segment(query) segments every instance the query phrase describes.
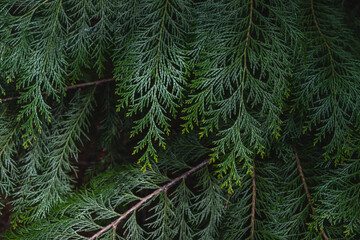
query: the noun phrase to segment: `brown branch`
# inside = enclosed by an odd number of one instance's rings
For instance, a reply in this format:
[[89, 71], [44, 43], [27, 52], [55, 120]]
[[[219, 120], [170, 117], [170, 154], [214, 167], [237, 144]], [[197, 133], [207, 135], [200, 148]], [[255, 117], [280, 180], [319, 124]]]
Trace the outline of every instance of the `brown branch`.
[[313, 21], [321, 37], [324, 42], [324, 43], [329, 50], [330, 48], [324, 35], [321, 30], [317, 21], [315, 13], [314, 4], [313, 0], [309, 1], [311, 2], [311, 12], [312, 10]]
[[99, 85], [104, 83], [111, 82], [115, 80], [114, 78], [110, 78], [108, 79], [103, 79], [91, 82], [77, 84], [70, 86], [66, 87], [65, 89], [67, 90], [74, 89], [78, 88], [91, 86], [95, 85]]
[[229, 202], [230, 202], [231, 195], [232, 194], [228, 193], [227, 200], [225, 205], [225, 209], [229, 208], [228, 207]]
[[150, 194], [144, 197], [136, 204], [127, 211], [117, 219], [105, 227], [100, 230], [95, 234], [91, 237], [87, 239], [89, 240], [93, 240], [98, 237], [105, 232], [112, 228], [112, 229], [116, 229], [119, 223], [123, 220], [127, 218], [130, 214], [138, 209], [145, 203], [160, 193], [164, 191], [166, 191], [181, 180], [185, 179], [186, 177], [200, 169], [205, 166], [210, 162], [210, 158], [202, 162], [196, 166], [192, 168], [180, 176], [174, 179], [170, 182], [161, 187]]
[[251, 216], [251, 226], [250, 239], [253, 240], [254, 240], [255, 222], [255, 216], [256, 198], [256, 189], [255, 172], [255, 162], [253, 166], [252, 181], [252, 199]]
[[[307, 199], [310, 207], [313, 214], [314, 215], [316, 215], [315, 209], [312, 203], [312, 198], [307, 185], [305, 178], [305, 176], [303, 172], [302, 167], [300, 163], [300, 159], [297, 152], [295, 148], [294, 149], [295, 157], [297, 165], [298, 170], [300, 174], [301, 180], [303, 184]], [[328, 238], [323, 228], [320, 228], [320, 231], [324, 239], [327, 240]]]
[[308, 187], [306, 182], [304, 173], [303, 173], [301, 164], [300, 163], [300, 159], [296, 151], [295, 152], [295, 156], [297, 164], [297, 167], [300, 174], [301, 180], [303, 184], [307, 199], [310, 207], [313, 213], [315, 212], [315, 210], [312, 204], [312, 198], [309, 192]]
[[[109, 82], [116, 80], [114, 78], [110, 78], [108, 79], [104, 79], [91, 82], [81, 83], [70, 86], [65, 87], [65, 90], [77, 89], [78, 88], [91, 86], [98, 85]], [[16, 96], [7, 98], [4, 99], [0, 99], [0, 103], [2, 103], [19, 99], [22, 96]], [[45, 91], [41, 93], [41, 95], [45, 95], [48, 93]], [[59, 89], [55, 90], [58, 91], [59, 91]]]
[[243, 55], [244, 54], [245, 56], [247, 48], [250, 37], [250, 32], [252, 24], [253, 8], [253, 0], [250, 0], [250, 8], [249, 19], [249, 23], [247, 31], [245, 43], [244, 51]]

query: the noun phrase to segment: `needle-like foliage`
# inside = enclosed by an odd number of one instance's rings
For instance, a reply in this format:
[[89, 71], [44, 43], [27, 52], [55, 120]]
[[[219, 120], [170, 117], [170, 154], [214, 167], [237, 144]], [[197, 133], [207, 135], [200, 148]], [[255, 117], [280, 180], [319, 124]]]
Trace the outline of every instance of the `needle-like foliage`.
[[0, 0], [0, 239], [42, 239], [203, 240], [268, 240], [360, 239], [360, 40], [360, 4], [353, 0], [39, 0]]
[[[72, 157], [76, 161], [79, 150], [78, 144], [84, 136], [84, 132], [88, 127], [90, 122], [89, 119], [93, 107], [94, 95], [95, 88], [88, 93], [84, 95], [76, 94], [70, 104], [69, 110], [63, 115], [63, 119], [53, 126], [46, 134], [48, 136], [42, 136], [42, 141], [46, 141], [47, 146], [42, 146], [40, 141], [36, 142], [32, 149], [25, 155], [23, 162], [34, 165], [35, 172], [32, 173], [25, 169], [24, 181], [19, 191], [28, 193], [25, 196], [16, 194], [18, 198], [14, 202], [19, 210], [18, 212], [22, 221], [33, 221], [46, 215], [54, 203], [62, 201], [67, 193], [71, 192], [71, 176], [68, 174], [72, 172], [76, 173], [76, 170], [70, 160]], [[42, 161], [40, 169], [37, 162], [28, 158]]]
[[307, 38], [304, 42], [303, 49], [304, 53], [299, 59], [299, 65], [295, 72], [296, 73], [297, 93], [298, 97], [296, 103], [309, 112], [304, 129], [304, 131], [316, 129], [316, 138], [314, 138], [314, 143], [324, 142], [325, 158], [335, 160], [336, 163], [343, 161], [350, 158], [357, 147], [358, 141], [358, 134], [355, 129], [357, 128], [360, 122], [358, 113], [360, 92], [359, 83], [360, 77], [358, 69], [360, 65], [358, 52], [352, 50], [352, 46], [355, 42], [347, 42], [352, 40], [340, 37], [352, 34], [350, 30], [346, 25], [344, 21], [344, 13], [338, 8], [341, 6], [330, 4], [334, 1], [312, 1], [304, 2], [303, 11], [303, 28]]
[[163, 1], [143, 1], [137, 5], [134, 14], [138, 17], [130, 16], [128, 21], [133, 21], [137, 28], [130, 26], [128, 30], [135, 33], [130, 35], [131, 41], [124, 51], [128, 53], [124, 59], [120, 55], [118, 64], [120, 71], [114, 72], [119, 81], [117, 91], [120, 96], [119, 110], [122, 107], [129, 107], [127, 115], [130, 117], [140, 112], [144, 113], [135, 122], [131, 135], [133, 136], [141, 134], [143, 135], [134, 151], [136, 153], [144, 149], [142, 156], [139, 159], [140, 162], [145, 161], [144, 168], [151, 167], [150, 158], [157, 160], [157, 153], [154, 142], [157, 142], [159, 146], [165, 147], [165, 135], [170, 133], [170, 118], [176, 115], [179, 102], [183, 96], [183, 90], [185, 83], [186, 62], [185, 57], [185, 48], [184, 44], [189, 26], [189, 7], [187, 1], [175, 0], [165, 0]]
[[[199, 40], [205, 39], [204, 54], [200, 55], [196, 77], [190, 86], [196, 90], [188, 101], [190, 105], [187, 109], [185, 129], [193, 128], [193, 124], [200, 124], [202, 130], [201, 137], [215, 131], [218, 138], [215, 142], [214, 152], [212, 156], [215, 160], [221, 154], [229, 153], [223, 162], [216, 164], [219, 168], [217, 172], [220, 177], [230, 171], [225, 184], [231, 189], [231, 180], [239, 182], [240, 178], [234, 170], [237, 161], [241, 161], [250, 173], [252, 169], [252, 159], [258, 154], [264, 154], [268, 135], [276, 137], [280, 136], [281, 124], [280, 114], [284, 99], [288, 94], [288, 85], [287, 78], [290, 74], [291, 47], [286, 40], [297, 37], [299, 34], [294, 25], [294, 20], [289, 13], [292, 9], [278, 1], [272, 1], [268, 3], [261, 1], [208, 1], [203, 8], [205, 12], [201, 13], [200, 18], [208, 18], [210, 13], [216, 12], [215, 20], [208, 23], [200, 31]], [[290, 2], [289, 7], [294, 3]]]
[[2, 107], [0, 111], [1, 124], [0, 125], [0, 193], [3, 195], [8, 196], [12, 191], [14, 189], [18, 171], [17, 167], [15, 163], [16, 149], [16, 144], [19, 140], [18, 137], [20, 129], [20, 124], [14, 120], [14, 116], [8, 115], [6, 107]]

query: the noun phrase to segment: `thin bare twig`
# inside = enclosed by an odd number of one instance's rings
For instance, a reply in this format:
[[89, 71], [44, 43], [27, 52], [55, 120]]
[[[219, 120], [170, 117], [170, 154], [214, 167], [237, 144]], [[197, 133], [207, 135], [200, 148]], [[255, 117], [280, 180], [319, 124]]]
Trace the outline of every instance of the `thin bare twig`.
[[[244, 51], [243, 56], [244, 54], [244, 68], [243, 72], [242, 89], [241, 95], [243, 98], [244, 89], [245, 73], [246, 75], [247, 65], [246, 63], [247, 59], [247, 48], [249, 43], [251, 30], [253, 19], [254, 0], [250, 0], [249, 24], [248, 26], [245, 43]], [[251, 222], [250, 239], [252, 240], [254, 239], [255, 223], [255, 216], [256, 196], [256, 192], [255, 171], [255, 162], [253, 166], [252, 181], [252, 193], [253, 193], [252, 197], [251, 218]]]
[[228, 193], [227, 200], [225, 204], [225, 209], [229, 208], [228, 207], [229, 202], [230, 202], [231, 195], [232, 194]]
[[138, 209], [145, 203], [160, 193], [164, 191], [166, 191], [181, 180], [185, 179], [186, 177], [200, 169], [205, 166], [210, 162], [210, 158], [202, 162], [196, 166], [192, 168], [178, 177], [174, 179], [160, 188], [156, 190], [150, 194], [144, 197], [136, 204], [114, 221], [105, 227], [100, 230], [87, 240], [94, 240], [105, 232], [112, 228], [116, 229], [119, 223], [123, 220], [127, 218], [130, 214]]
[[255, 216], [256, 198], [256, 189], [255, 172], [255, 162], [253, 165], [252, 182], [252, 199], [251, 216], [251, 224], [250, 239], [252, 240], [254, 239], [255, 225]]
[[[300, 174], [301, 180], [303, 184], [306, 196], [310, 207], [313, 214], [316, 215], [315, 209], [312, 203], [312, 198], [310, 193], [306, 182], [304, 173], [303, 173], [301, 164], [300, 163], [300, 159], [297, 152], [295, 148], [294, 147], [294, 151], [297, 165], [298, 170]], [[323, 228], [320, 228], [320, 231], [324, 239], [327, 240], [328, 238], [328, 237], [325, 232]]]
[[[116, 80], [114, 78], [110, 78], [108, 79], [103, 79], [91, 82], [81, 83], [70, 86], [65, 87], [66, 90], [76, 89], [78, 88], [91, 86], [98, 85], [109, 82]], [[0, 100], [0, 103], [2, 103], [19, 99], [22, 96], [13, 96], [15, 97], [11, 97], [3, 99]], [[48, 93], [45, 91], [40, 94], [45, 95]], [[57, 90], [58, 92], [58, 89]]]

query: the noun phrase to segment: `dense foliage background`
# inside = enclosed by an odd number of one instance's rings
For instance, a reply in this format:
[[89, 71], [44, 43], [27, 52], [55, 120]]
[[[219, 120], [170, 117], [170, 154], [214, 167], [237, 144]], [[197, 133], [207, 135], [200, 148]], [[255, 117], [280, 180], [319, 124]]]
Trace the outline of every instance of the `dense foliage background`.
[[210, 0], [196, 1], [174, 0], [1, 0], [0, 5], [0, 92], [3, 96], [0, 107], [0, 206], [3, 222], [3, 239], [205, 239], [360, 239], [360, 60], [360, 5], [357, 1], [317, 0]]

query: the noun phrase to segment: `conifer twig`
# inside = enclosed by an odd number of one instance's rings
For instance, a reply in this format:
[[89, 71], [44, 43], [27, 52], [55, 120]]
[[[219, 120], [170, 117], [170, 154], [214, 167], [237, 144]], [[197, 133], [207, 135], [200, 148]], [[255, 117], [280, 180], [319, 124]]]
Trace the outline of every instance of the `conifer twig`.
[[243, 99], [244, 90], [245, 80], [245, 76], [247, 68], [247, 62], [246, 64], [247, 58], [247, 48], [249, 43], [251, 27], [252, 26], [253, 6], [253, 0], [250, 0], [250, 6], [249, 21], [248, 28], [247, 30], [245, 43], [243, 55], [244, 59], [244, 67], [242, 75], [242, 82], [241, 84], [242, 88], [241, 92], [241, 96]]
[[313, 21], [324, 43], [329, 50], [330, 48], [325, 37], [320, 28], [318, 22], [316, 18], [314, 6], [314, 2], [313, 0], [309, 1], [311, 2], [311, 8], [313, 19]]
[[[306, 184], [305, 176], [302, 170], [302, 167], [300, 163], [300, 159], [297, 152], [295, 148], [294, 149], [295, 157], [297, 165], [298, 170], [300, 174], [301, 180], [303, 184], [305, 193], [310, 207], [313, 214], [316, 215], [315, 209], [312, 203], [312, 198], [308, 189], [307, 182]], [[327, 235], [322, 227], [321, 229], [320, 227], [320, 231], [324, 239], [326, 240], [328, 239]]]
[[250, 239], [252, 240], [254, 239], [255, 223], [255, 216], [256, 198], [256, 189], [255, 172], [255, 162], [253, 166], [252, 179], [252, 198], [251, 215], [251, 224]]
[[227, 200], [225, 205], [225, 209], [229, 208], [228, 207], [229, 202], [230, 202], [231, 195], [232, 194], [228, 193]]
[[[256, 191], [255, 172], [255, 161], [253, 165], [252, 180], [252, 197], [251, 216], [251, 222], [250, 239], [252, 240], [254, 239], [255, 223], [255, 216], [256, 196]], [[242, 91], [241, 95], [243, 98], [244, 88], [244, 81], [247, 67], [246, 62], [247, 58], [246, 53], [250, 37], [250, 33], [252, 25], [253, 9], [253, 4], [254, 4], [253, 0], [250, 0], [250, 8], [249, 19], [249, 23], [246, 36], [244, 51], [244, 68], [242, 84]]]
[[[70, 86], [65, 87], [66, 90], [75, 89], [83, 87], [86, 87], [96, 85], [98, 85], [109, 82], [116, 80], [114, 78], [110, 78], [108, 79], [103, 79], [91, 82], [81, 83]], [[15, 97], [10, 97], [2, 99], [0, 99], [0, 104], [6, 102], [16, 100], [20, 98], [22, 96], [13, 96]], [[47, 92], [45, 91], [40, 94], [43, 95], [47, 94]]]
[[248, 29], [247, 30], [245, 44], [243, 56], [244, 54], [245, 56], [247, 48], [250, 37], [250, 32], [252, 24], [253, 8], [253, 0], [250, 0], [250, 6], [249, 21]]
[[318, 23], [315, 13], [314, 5], [314, 1], [312, 0], [310, 0], [311, 4], [311, 8], [313, 19], [313, 21], [316, 27], [318, 32], [322, 39], [328, 51], [329, 56], [330, 60], [330, 63], [332, 71], [332, 75], [334, 75], [335, 71], [333, 62], [333, 58], [331, 50], [329, 45], [326, 39], [324, 34], [322, 32]]
[[114, 221], [105, 227], [100, 230], [88, 239], [89, 240], [93, 240], [97, 238], [105, 232], [112, 228], [115, 232], [115, 230], [120, 222], [128, 217], [130, 214], [138, 209], [145, 203], [157, 195], [164, 191], [166, 191], [181, 180], [185, 179], [186, 177], [200, 169], [210, 163], [210, 159], [207, 159], [202, 162], [181, 175], [158, 189], [154, 191], [150, 194], [144, 197], [136, 204], [118, 218]]

